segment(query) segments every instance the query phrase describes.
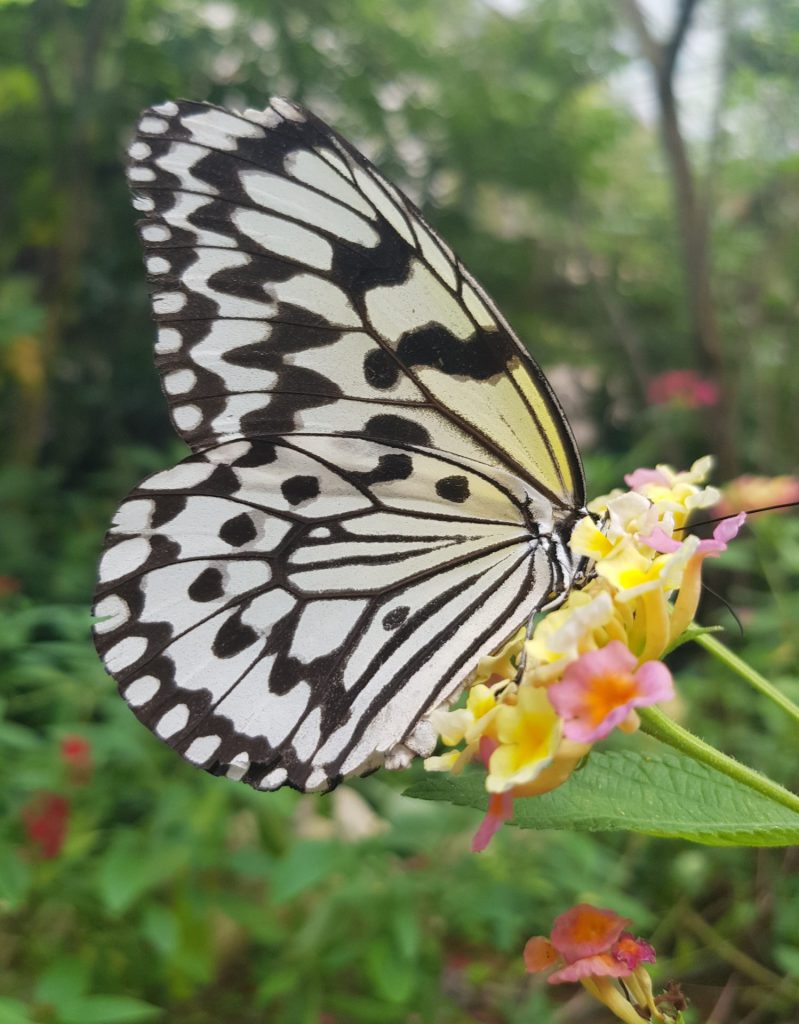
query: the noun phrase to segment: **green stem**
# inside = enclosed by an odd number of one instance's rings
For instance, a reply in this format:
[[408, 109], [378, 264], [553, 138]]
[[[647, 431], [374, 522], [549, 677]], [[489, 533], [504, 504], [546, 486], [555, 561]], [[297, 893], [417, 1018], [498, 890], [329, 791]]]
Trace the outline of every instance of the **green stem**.
[[799, 708], [783, 693], [729, 649], [711, 634], [705, 633], [695, 636], [694, 641], [743, 678], [756, 690], [771, 700], [799, 724]]
[[794, 812], [799, 814], [799, 797], [764, 775], [744, 765], [728, 755], [722, 753], [676, 723], [655, 706], [638, 709], [642, 724], [642, 731], [694, 759], [757, 791]]

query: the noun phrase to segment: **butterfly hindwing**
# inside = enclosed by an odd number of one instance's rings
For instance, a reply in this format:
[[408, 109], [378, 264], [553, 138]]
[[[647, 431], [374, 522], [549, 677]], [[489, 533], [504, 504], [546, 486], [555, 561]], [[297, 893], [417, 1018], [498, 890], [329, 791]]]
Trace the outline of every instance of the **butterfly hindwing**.
[[495, 648], [498, 634], [520, 620], [531, 602], [541, 602], [553, 579], [543, 548], [531, 559], [524, 490], [481, 469], [360, 439], [305, 437], [286, 442], [228, 442], [147, 479], [118, 510], [101, 565], [96, 613], [103, 618], [96, 627], [97, 648], [139, 718], [192, 762], [269, 789], [287, 783], [302, 789], [326, 788], [344, 775], [367, 770], [385, 759], [401, 764], [415, 752], [429, 753], [431, 736], [417, 726], [422, 713], [448, 693], [479, 656]]

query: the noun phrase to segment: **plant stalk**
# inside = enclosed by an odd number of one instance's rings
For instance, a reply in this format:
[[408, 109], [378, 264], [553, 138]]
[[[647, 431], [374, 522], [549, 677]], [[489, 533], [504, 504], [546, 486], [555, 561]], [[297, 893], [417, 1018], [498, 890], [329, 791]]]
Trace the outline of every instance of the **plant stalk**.
[[799, 814], [799, 797], [772, 780], [711, 746], [675, 722], [656, 707], [638, 708], [642, 731], [694, 759], [761, 793], [768, 798]]
[[756, 690], [771, 700], [795, 721], [799, 725], [799, 707], [777, 688], [712, 635], [707, 633], [703, 633], [694, 637], [694, 641], [743, 678]]

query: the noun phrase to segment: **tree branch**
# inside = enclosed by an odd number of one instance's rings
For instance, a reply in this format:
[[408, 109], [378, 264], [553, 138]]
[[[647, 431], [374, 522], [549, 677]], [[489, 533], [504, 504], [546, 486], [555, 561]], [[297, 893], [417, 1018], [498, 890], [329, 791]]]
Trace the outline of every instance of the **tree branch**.
[[675, 24], [670, 38], [663, 46], [663, 65], [660, 73], [670, 82], [673, 75], [676, 59], [690, 25], [691, 21], [699, 0], [681, 0], [680, 6]]
[[688, 30], [699, 0], [681, 0], [674, 27], [668, 39], [664, 42], [658, 41], [652, 34], [637, 0], [622, 0], [632, 27], [638, 37], [643, 53], [654, 69], [661, 85], [670, 86], [677, 57]]

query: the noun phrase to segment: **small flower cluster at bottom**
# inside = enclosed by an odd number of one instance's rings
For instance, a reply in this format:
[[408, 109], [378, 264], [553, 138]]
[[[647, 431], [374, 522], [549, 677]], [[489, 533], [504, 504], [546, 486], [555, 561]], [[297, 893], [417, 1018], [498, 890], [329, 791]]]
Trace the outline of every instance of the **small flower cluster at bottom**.
[[[477, 758], [486, 768], [486, 788], [490, 796], [488, 813], [472, 843], [475, 850], [483, 850], [501, 824], [512, 816], [513, 798], [544, 793], [564, 783], [592, 745], [617, 727], [628, 732], [639, 728], [635, 709], [669, 699], [675, 694], [671, 674], [660, 658], [678, 642], [693, 620], [700, 596], [702, 566], [706, 558], [720, 556], [743, 524], [745, 513], [719, 523], [711, 538], [701, 539], [685, 530], [691, 512], [717, 504], [720, 491], [703, 485], [713, 461], [707, 456], [682, 473], [666, 465], [638, 470], [625, 478], [629, 491], [616, 491], [589, 504], [589, 514], [576, 524], [569, 543], [574, 554], [591, 560], [594, 575], [583, 588], [573, 590], [561, 606], [541, 619], [528, 643], [521, 629], [497, 655], [481, 660], [463, 708], [434, 711], [429, 719], [444, 744], [454, 749], [424, 762], [427, 770], [457, 772]], [[519, 679], [518, 664], [523, 652], [524, 668]]]
[[604, 1004], [625, 1024], [641, 1024], [642, 1020], [667, 1021], [662, 1008], [670, 1002], [674, 1012], [678, 1012], [680, 999], [672, 996], [655, 998], [650, 977], [644, 965], [656, 963], [655, 951], [650, 944], [626, 931], [630, 921], [612, 911], [585, 904], [577, 905], [556, 918], [549, 937], [537, 936], [530, 939], [524, 948], [524, 959], [527, 972], [534, 973], [550, 971], [547, 981], [551, 984], [579, 981], [589, 993]]

